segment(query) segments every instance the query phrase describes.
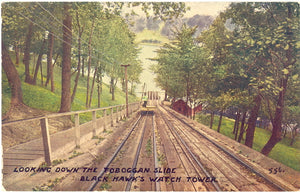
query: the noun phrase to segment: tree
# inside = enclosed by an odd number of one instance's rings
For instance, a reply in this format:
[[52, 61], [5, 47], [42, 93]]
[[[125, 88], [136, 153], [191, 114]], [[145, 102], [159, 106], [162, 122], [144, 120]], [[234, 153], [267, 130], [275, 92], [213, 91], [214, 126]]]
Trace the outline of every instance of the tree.
[[38, 56], [37, 62], [34, 74], [31, 84], [36, 85], [36, 81], [38, 73], [38, 71], [41, 67], [41, 80], [43, 83], [42, 70], [42, 57], [44, 53], [44, 49], [46, 45], [46, 39], [45, 37], [40, 48], [40, 50]]
[[1, 8], [2, 16], [2, 41], [4, 41], [7, 47], [11, 46], [14, 47], [16, 60], [16, 65], [20, 64], [19, 63], [21, 49], [23, 44], [24, 44], [25, 36], [24, 31], [28, 30], [27, 29], [27, 23], [25, 20], [25, 18], [20, 15], [15, 13], [22, 12], [23, 10], [24, 9], [18, 6], [17, 7], [17, 3], [12, 2], [8, 3], [2, 3], [2, 10]]
[[[285, 106], [285, 98], [288, 87], [288, 81], [295, 67], [297, 51], [297, 35], [296, 29], [299, 25], [297, 21], [298, 15], [298, 4], [292, 3], [240, 3], [236, 4], [232, 4], [227, 14], [237, 26], [240, 38], [236, 39], [235, 47], [241, 46], [241, 50], [245, 50], [246, 53], [252, 57], [252, 63], [247, 70], [253, 72], [248, 74], [250, 81], [249, 85], [254, 92], [257, 98], [262, 97], [263, 101], [267, 103], [269, 114], [273, 127], [272, 134], [268, 142], [262, 150], [263, 154], [268, 155], [271, 150], [281, 139], [282, 118]], [[252, 121], [254, 121], [248, 129], [251, 129], [249, 137], [249, 145], [251, 145], [251, 138], [254, 131], [256, 119], [254, 115]], [[260, 104], [260, 99], [256, 99], [256, 104]], [[256, 112], [252, 114], [257, 114]]]
[[30, 50], [31, 40], [33, 33], [33, 23], [31, 22], [28, 24], [28, 28], [25, 42], [25, 46], [24, 53], [23, 62], [25, 66], [25, 81], [26, 83], [30, 83], [30, 84], [32, 83], [32, 79], [30, 75], [29, 67], [30, 61]]
[[[47, 53], [47, 76], [46, 87], [51, 80], [51, 91], [54, 91], [53, 74], [53, 67], [56, 62], [58, 67], [62, 67], [62, 82], [61, 103], [60, 112], [71, 111], [71, 105], [70, 101], [75, 97], [79, 74], [77, 73], [71, 100], [71, 70], [74, 69], [73, 74], [85, 69], [83, 61], [88, 61], [90, 72], [97, 69], [93, 83], [97, 80], [100, 84], [104, 73], [108, 74], [112, 71], [117, 72], [112, 75], [113, 82], [113, 89], [118, 80], [122, 75], [122, 71], [117, 68], [121, 64], [137, 64], [137, 56], [138, 50], [134, 40], [134, 34], [129, 31], [127, 23], [119, 16], [125, 3], [121, 2], [107, 3], [92, 2], [74, 3], [16, 3], [11, 2], [2, 4], [7, 8], [3, 13], [3, 33], [7, 47], [14, 47], [16, 54], [16, 61], [18, 61], [20, 43], [24, 48], [25, 81], [29, 83], [33, 83], [30, 70], [32, 70], [34, 82], [38, 79], [39, 70], [41, 70], [41, 81], [43, 78], [41, 63], [43, 54]], [[136, 3], [144, 7], [144, 11], [151, 9], [157, 10], [155, 14], [159, 17], [166, 15], [170, 16], [174, 16], [179, 13], [179, 9], [183, 8], [185, 4], [175, 5], [178, 3], [171, 3], [169, 9], [164, 3], [159, 6], [154, 5], [155, 3], [148, 4]], [[74, 32], [78, 32], [77, 45], [72, 42], [72, 26], [76, 26]], [[76, 51], [74, 53], [78, 56], [77, 65], [71, 66], [71, 60], [75, 62], [75, 58], [71, 52], [71, 48]], [[36, 67], [31, 67], [32, 63], [31, 54], [34, 58], [39, 55]], [[92, 33], [82, 29], [87, 26], [97, 28]], [[111, 21], [115, 22], [114, 29], [110, 29]], [[48, 42], [45, 38], [44, 33], [48, 31]], [[57, 28], [57, 22], [59, 26], [63, 25], [62, 30]], [[107, 31], [109, 36], [106, 40], [104, 36]], [[59, 41], [62, 42], [62, 46], [56, 46]], [[102, 34], [94, 33], [96, 31], [105, 32]], [[52, 65], [53, 56], [56, 52], [54, 62]], [[136, 76], [137, 69], [131, 75]], [[132, 82], [136, 81], [136, 77], [132, 77]], [[90, 104], [92, 100], [92, 96], [88, 98]], [[47, 46], [47, 52], [42, 50]], [[89, 22], [83, 23], [86, 18]], [[58, 62], [62, 57], [62, 63]], [[86, 94], [92, 94], [88, 90]], [[105, 66], [109, 63], [110, 67]], [[77, 16], [77, 19], [71, 19]], [[73, 20], [75, 25], [71, 24]], [[88, 52], [80, 50], [89, 50]], [[130, 6], [134, 4], [128, 3]], [[95, 58], [98, 54], [99, 58]], [[61, 10], [64, 6], [64, 11]], [[114, 46], [111, 45], [116, 42]], [[85, 55], [89, 57], [82, 57]]]
[[133, 94], [134, 88], [135, 87], [134, 84], [136, 84], [140, 83], [139, 77], [143, 70], [141, 62], [137, 60], [134, 60], [131, 64], [129, 68], [128, 69], [128, 80], [131, 84], [130, 94]]
[[2, 66], [6, 74], [11, 90], [11, 107], [18, 105], [23, 104], [23, 96], [21, 86], [21, 81], [19, 77], [19, 75], [9, 55], [9, 53], [3, 41], [2, 42]]
[[45, 85], [46, 87], [50, 79], [51, 87], [51, 91], [54, 92], [55, 86], [54, 86], [53, 69], [52, 58], [53, 60], [53, 53], [54, 41], [54, 37], [53, 32], [50, 31], [48, 35], [48, 41], [47, 58], [47, 79]]
[[79, 18], [79, 12], [78, 8], [75, 12], [76, 16], [76, 20], [78, 35], [78, 40], [77, 38], [78, 43], [77, 58], [78, 56], [77, 68], [77, 72], [74, 85], [73, 91], [71, 97], [71, 102], [73, 102], [75, 97], [76, 92], [79, 79], [81, 67], [81, 41], [82, 35], [84, 31], [85, 27], [85, 25], [84, 23], [82, 27], [81, 25], [82, 25]]
[[63, 41], [62, 45], [63, 49], [62, 72], [62, 84], [61, 101], [61, 105], [59, 113], [60, 112], [67, 112], [71, 110], [71, 96], [70, 92], [71, 82], [71, 53], [72, 33], [72, 18], [69, 12], [71, 7], [70, 3], [65, 2], [64, 5], [63, 35]]
[[[175, 31], [175, 36], [174, 40], [170, 43], [163, 46], [158, 52], [157, 58], [152, 59], [158, 62], [158, 66], [153, 66], [152, 69], [157, 75], [157, 81], [162, 89], [165, 89], [168, 94], [175, 99], [178, 98], [186, 98], [186, 103], [193, 108], [196, 104], [200, 104], [204, 92], [203, 90], [205, 86], [203, 82], [206, 77], [207, 59], [206, 60], [207, 54], [203, 48], [199, 47], [194, 35], [196, 28], [190, 28], [185, 25], [184, 24], [180, 30]], [[193, 114], [185, 114], [188, 116], [193, 116]]]
[[136, 61], [138, 51], [137, 47], [134, 42], [134, 35], [129, 29], [127, 25], [123, 19], [117, 16], [112, 16], [107, 22], [103, 24], [102, 37], [106, 37], [101, 39], [102, 45], [104, 45], [102, 49], [103, 55], [107, 56], [102, 60], [105, 64], [105, 69], [111, 80], [110, 87], [111, 88], [112, 100], [116, 97], [114, 96], [116, 84], [121, 77], [122, 79], [124, 75], [121, 68], [121, 64], [128, 64], [135, 63]]
[[[299, 4], [295, 3], [282, 3], [284, 4], [271, 5], [265, 9], [269, 10], [274, 17], [275, 12], [283, 13], [281, 20], [277, 20], [278, 25], [276, 29], [275, 34], [279, 36], [284, 35], [284, 39], [278, 39], [280, 44], [276, 44], [279, 49], [270, 50], [270, 54], [271, 53], [276, 64], [281, 65], [283, 74], [278, 78], [278, 86], [280, 90], [278, 94], [275, 113], [271, 121], [273, 126], [272, 134], [270, 138], [266, 144], [263, 148], [261, 152], [266, 155], [268, 155], [272, 149], [281, 139], [282, 121], [285, 104], [285, 97], [288, 87], [288, 82], [292, 72], [295, 68], [295, 64], [297, 60], [297, 40], [300, 37], [296, 36], [299, 25], [298, 18], [299, 20], [298, 14]], [[278, 54], [284, 54], [286, 58], [282, 59]], [[282, 27], [284, 30], [282, 31]]]

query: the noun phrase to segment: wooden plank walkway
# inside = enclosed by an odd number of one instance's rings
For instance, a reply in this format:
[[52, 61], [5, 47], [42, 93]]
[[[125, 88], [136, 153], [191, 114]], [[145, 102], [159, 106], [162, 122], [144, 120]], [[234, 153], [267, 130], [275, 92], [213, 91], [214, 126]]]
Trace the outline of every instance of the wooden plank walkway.
[[[15, 168], [35, 166], [35, 167], [40, 165], [45, 161], [44, 157], [44, 153], [42, 137], [31, 141], [8, 148], [6, 151], [3, 151], [3, 170], [2, 168], [3, 177], [7, 176], [13, 173]], [[66, 130], [58, 132], [54, 134], [50, 135], [51, 148], [52, 154], [52, 160], [60, 156], [68, 151], [72, 150], [76, 147], [75, 138], [75, 128], [73, 127]], [[97, 133], [104, 130], [104, 126], [111, 127], [111, 120], [115, 125], [120, 118], [120, 113], [125, 115], [125, 109], [118, 114], [114, 113], [112, 118], [110, 115], [97, 119]], [[93, 122], [91, 121], [78, 126], [80, 127], [80, 139], [81, 143], [82, 143], [92, 138], [93, 134]]]

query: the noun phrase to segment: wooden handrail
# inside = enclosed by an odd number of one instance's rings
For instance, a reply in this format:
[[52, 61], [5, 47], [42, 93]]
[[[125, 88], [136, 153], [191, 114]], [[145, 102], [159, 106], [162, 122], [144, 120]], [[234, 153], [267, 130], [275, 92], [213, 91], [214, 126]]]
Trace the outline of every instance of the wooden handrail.
[[[51, 118], [64, 116], [75, 115], [74, 119], [75, 121], [75, 128], [74, 126], [75, 134], [75, 145], [79, 148], [81, 143], [80, 126], [79, 114], [82, 113], [92, 112], [92, 128], [93, 136], [96, 136], [97, 121], [96, 112], [99, 111], [103, 110], [104, 112], [104, 116], [105, 118], [103, 126], [105, 129], [107, 122], [108, 124], [107, 119], [108, 118], [107, 111], [110, 110], [110, 114], [109, 114], [111, 122], [110, 123], [112, 127], [113, 125], [113, 118], [114, 108], [116, 108], [116, 122], [120, 121], [119, 120], [119, 119], [123, 119], [122, 114], [122, 110], [126, 109], [124, 108], [125, 104], [120, 104], [122, 105], [118, 105], [100, 108], [84, 110], [69, 112], [50, 114], [42, 116], [32, 118], [17, 120], [9, 122], [2, 123], [2, 126], [12, 125], [13, 124], [21, 122], [37, 120], [40, 120], [40, 124], [42, 136], [44, 150], [44, 154], [45, 162], [50, 166], [52, 162], [51, 163], [52, 158], [51, 151], [51, 146], [49, 128], [48, 123], [48, 119]], [[134, 107], [140, 103], [138, 102], [133, 103], [128, 104], [133, 106]], [[132, 114], [133, 110], [131, 110]]]
[[[60, 113], [56, 113], [40, 116], [26, 119], [22, 119], [6, 122], [2, 122], [2, 126], [6, 126], [21, 122], [31, 121], [35, 120], [39, 120], [45, 118], [51, 118], [64, 116], [77, 114], [89, 112], [100, 111], [106, 109], [110, 109], [121, 106], [123, 106], [126, 104], [120, 104], [122, 105], [117, 105], [106, 107], [101, 108], [91, 109], [76, 111]], [[139, 103], [140, 102], [135, 102], [133, 103], [128, 104], [131, 105]]]

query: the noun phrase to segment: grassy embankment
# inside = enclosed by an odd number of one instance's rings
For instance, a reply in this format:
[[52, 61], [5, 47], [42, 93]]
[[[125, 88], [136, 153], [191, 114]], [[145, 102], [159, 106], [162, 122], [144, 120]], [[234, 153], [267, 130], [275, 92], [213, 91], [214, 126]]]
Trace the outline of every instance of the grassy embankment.
[[[57, 67], [54, 67], [54, 71], [55, 91], [53, 92], [50, 91], [50, 83], [47, 87], [41, 86], [41, 76], [39, 72], [36, 86], [24, 83], [25, 73], [25, 66], [21, 63], [16, 67], [22, 82], [23, 99], [25, 104], [30, 107], [42, 110], [53, 112], [58, 112], [60, 108], [61, 86], [61, 68]], [[86, 77], [80, 77], [78, 84], [76, 95], [71, 109], [72, 111], [85, 110], [87, 79]], [[115, 94], [115, 99], [113, 102], [111, 99], [111, 95], [109, 92], [109, 87], [107, 84], [103, 84], [103, 91], [101, 95], [101, 107], [112, 106], [114, 105], [125, 104], [125, 93], [120, 90], [121, 89], [116, 89]], [[2, 69], [2, 116], [9, 110], [10, 102], [10, 96], [11, 94], [7, 79], [4, 71]], [[97, 108], [97, 89], [95, 84], [92, 103], [90, 108]], [[91, 114], [81, 114], [80, 119], [84, 122], [91, 119]], [[46, 63], [43, 63], [43, 80], [45, 84], [46, 78]], [[139, 101], [139, 99], [133, 95], [129, 95], [129, 102]], [[73, 73], [71, 82], [73, 90], [75, 76]], [[92, 83], [92, 78], [90, 78], [90, 88]], [[12, 54], [12, 59], [14, 59], [13, 56]]]
[[[291, 139], [287, 137], [284, 138], [278, 143], [276, 145], [270, 153], [269, 157], [277, 161], [298, 171], [300, 171], [300, 140], [299, 135], [293, 145], [294, 146], [289, 146]], [[253, 145], [253, 149], [257, 151], [261, 151], [261, 150], [269, 139], [271, 135], [271, 131], [256, 127]], [[235, 135], [232, 133], [234, 125], [234, 120], [225, 117], [222, 120], [221, 128], [220, 129], [220, 133], [229, 137], [233, 139]], [[197, 121], [206, 125], [209, 126], [210, 122], [210, 115], [199, 114], [195, 117]], [[215, 116], [213, 124], [213, 130], [217, 130], [218, 125], [219, 121], [219, 117]], [[241, 141], [244, 143], [244, 140]]]

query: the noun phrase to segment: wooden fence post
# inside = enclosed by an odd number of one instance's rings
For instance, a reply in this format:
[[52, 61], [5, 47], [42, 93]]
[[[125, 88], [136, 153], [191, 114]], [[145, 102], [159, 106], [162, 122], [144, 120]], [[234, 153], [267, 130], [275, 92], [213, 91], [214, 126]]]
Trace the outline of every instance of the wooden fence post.
[[51, 148], [50, 137], [48, 125], [48, 118], [46, 117], [41, 119], [40, 118], [40, 122], [42, 135], [44, 149], [45, 161], [49, 167], [51, 164]]
[[120, 108], [120, 112], [119, 110], [120, 116], [120, 120], [123, 120], [123, 114], [122, 116], [123, 106], [121, 104]]
[[111, 109], [111, 115], [110, 113], [111, 119], [111, 127], [113, 127], [113, 106]]
[[130, 116], [133, 112], [133, 104], [130, 104]]
[[97, 134], [96, 135], [97, 124], [96, 111], [92, 111], [92, 122], [93, 126], [92, 124], [93, 128], [93, 136], [94, 138]]
[[[123, 118], [126, 119], [126, 111], [128, 108], [126, 110], [126, 105], [123, 105]], [[128, 116], [129, 118], [129, 113]]]
[[123, 120], [122, 119], [122, 106], [117, 107], [119, 108], [119, 121]]
[[75, 141], [76, 147], [80, 147], [80, 134], [79, 119], [79, 115], [77, 112], [75, 115]]
[[106, 116], [106, 110], [105, 108], [103, 112], [104, 122], [104, 126], [103, 127], [105, 131], [106, 129], [107, 117], [106, 118], [107, 114]]
[[120, 121], [119, 120], [119, 106], [116, 106], [116, 122]]

